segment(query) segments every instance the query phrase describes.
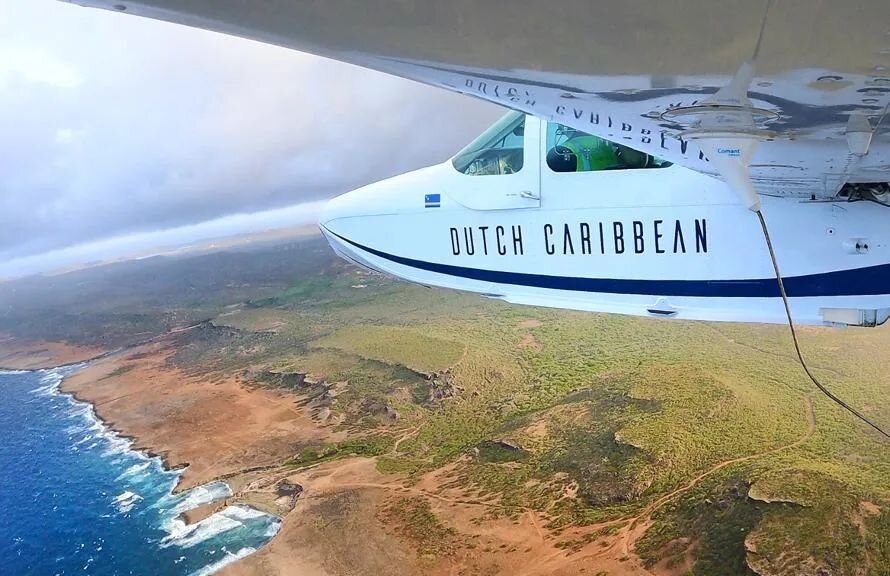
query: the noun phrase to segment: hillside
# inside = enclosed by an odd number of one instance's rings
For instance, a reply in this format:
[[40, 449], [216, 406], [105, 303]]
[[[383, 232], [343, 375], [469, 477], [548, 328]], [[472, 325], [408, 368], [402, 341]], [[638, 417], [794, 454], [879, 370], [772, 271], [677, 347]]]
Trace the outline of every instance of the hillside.
[[[143, 444], [162, 441], [170, 458], [208, 460], [203, 480], [225, 475], [245, 486], [239, 497], [262, 504], [267, 489], [284, 478], [305, 488], [279, 535], [265, 549], [230, 568], [233, 573], [280, 573], [297, 566], [307, 574], [375, 574], [395, 562], [407, 573], [650, 574], [890, 574], [890, 445], [822, 397], [805, 378], [794, 357], [787, 328], [642, 319], [511, 306], [478, 297], [395, 282], [338, 262], [318, 237], [293, 242], [189, 256], [155, 258], [0, 285], [0, 332], [25, 340], [56, 341], [111, 350], [126, 345], [135, 349], [99, 364], [103, 379], [86, 377], [71, 385], [92, 402], [141, 385], [143, 392], [104, 409], [122, 431], [133, 425]], [[890, 425], [889, 329], [801, 329], [805, 356], [826, 384], [875, 420]], [[222, 439], [188, 452], [201, 438], [202, 405], [181, 408], [186, 396], [204, 398], [211, 385], [238, 399], [246, 413], [228, 419], [222, 402], [216, 432], [250, 451], [233, 451]], [[149, 397], [187, 413], [192, 427], [146, 409]], [[252, 410], [262, 424], [246, 435], [229, 430], [249, 421]], [[267, 412], [282, 402], [288, 413]]]

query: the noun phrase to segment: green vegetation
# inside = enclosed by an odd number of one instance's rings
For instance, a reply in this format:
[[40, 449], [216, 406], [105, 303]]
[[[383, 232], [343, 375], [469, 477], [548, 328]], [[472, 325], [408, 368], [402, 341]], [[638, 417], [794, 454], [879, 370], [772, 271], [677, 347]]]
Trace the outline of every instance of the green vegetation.
[[463, 351], [463, 346], [456, 342], [428, 336], [419, 331], [403, 328], [376, 326], [351, 326], [340, 330], [331, 336], [315, 341], [316, 346], [343, 350], [366, 358], [403, 366], [422, 372], [428, 373], [448, 368], [459, 360]]
[[287, 464], [296, 467], [305, 467], [338, 458], [354, 456], [379, 456], [388, 452], [392, 445], [391, 437], [375, 436], [344, 441], [336, 444], [304, 449], [292, 458]]
[[764, 506], [746, 497], [747, 483], [740, 477], [727, 476], [713, 479], [683, 499], [664, 508], [657, 516], [658, 520], [637, 545], [637, 552], [651, 565], [665, 558], [678, 564], [689, 549], [693, 549], [695, 560], [693, 575], [725, 574], [755, 575], [748, 567], [745, 540], [761, 520]]
[[453, 549], [456, 537], [455, 531], [444, 526], [432, 510], [428, 501], [421, 497], [412, 497], [408, 498], [400, 498], [387, 508], [383, 520], [387, 524], [393, 526], [395, 530], [415, 542], [421, 555], [437, 556], [450, 553]]
[[136, 366], [129, 364], [123, 365], [116, 368], [108, 374], [101, 379], [114, 378], [120, 376], [129, 372], [133, 370]]
[[[417, 479], [424, 473], [452, 464], [453, 484], [492, 503], [491, 514], [515, 518], [528, 509], [539, 511], [554, 530], [652, 513], [653, 524], [636, 546], [646, 563], [694, 561], [693, 574], [751, 574], [749, 565], [764, 574], [888, 574], [890, 559], [890, 450], [881, 438], [824, 399], [801, 374], [785, 327], [663, 321], [511, 306], [463, 294], [403, 284], [372, 275], [333, 260], [319, 240], [304, 240], [288, 248], [272, 247], [249, 255], [198, 257], [185, 266], [173, 261], [151, 263], [152, 282], [143, 291], [132, 284], [146, 276], [134, 267], [122, 268], [110, 297], [101, 297], [110, 280], [91, 280], [87, 270], [68, 280], [95, 287], [89, 303], [75, 308], [64, 276], [52, 281], [62, 296], [41, 287], [42, 304], [22, 300], [22, 291], [0, 286], [0, 331], [90, 343], [124, 334], [127, 343], [205, 318], [214, 320], [180, 335], [171, 362], [189, 373], [241, 373], [247, 382], [289, 389], [313, 410], [330, 412], [332, 425], [350, 434], [351, 440], [324, 446], [296, 447], [290, 465], [301, 467], [355, 454], [376, 457], [378, 470]], [[802, 329], [803, 351], [824, 383], [876, 420], [890, 425], [890, 375], [885, 358], [890, 345], [890, 328], [870, 330]], [[451, 537], [423, 500], [406, 499], [392, 506], [390, 519], [432, 555]], [[249, 378], [261, 371], [303, 374], [318, 387]], [[201, 281], [198, 293], [188, 284], [212, 270], [214, 281]], [[564, 545], [570, 549], [593, 541], [582, 539]]]
[[519, 462], [527, 459], [528, 455], [524, 450], [517, 446], [509, 444], [503, 441], [489, 441], [487, 440], [480, 443], [476, 448], [476, 456], [480, 462], [491, 463]]

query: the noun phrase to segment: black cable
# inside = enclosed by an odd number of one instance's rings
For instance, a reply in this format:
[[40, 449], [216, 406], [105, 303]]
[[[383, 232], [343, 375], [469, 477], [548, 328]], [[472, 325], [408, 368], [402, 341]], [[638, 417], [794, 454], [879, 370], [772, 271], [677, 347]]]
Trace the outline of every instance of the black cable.
[[768, 248], [783, 302], [796, 354], [803, 369], [815, 386], [827, 397], [841, 407], [867, 424], [885, 437], [890, 439], [890, 434], [829, 390], [813, 375], [805, 361], [800, 348], [790, 308], [789, 302], [769, 233], [762, 211], [758, 209], [756, 213], [759, 219], [765, 240]]

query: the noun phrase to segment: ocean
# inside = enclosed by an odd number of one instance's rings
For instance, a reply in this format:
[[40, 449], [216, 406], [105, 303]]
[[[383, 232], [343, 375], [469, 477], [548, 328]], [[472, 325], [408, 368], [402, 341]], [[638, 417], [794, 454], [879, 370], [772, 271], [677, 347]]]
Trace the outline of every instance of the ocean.
[[0, 373], [0, 575], [43, 575], [90, 574], [102, 575], [211, 574], [226, 565], [257, 550], [279, 530], [280, 519], [246, 506], [231, 506], [188, 528], [177, 516], [185, 510], [229, 496], [232, 492], [224, 482], [215, 482], [175, 495], [171, 493], [182, 471], [166, 470], [161, 460], [132, 450], [130, 441], [115, 434], [96, 418], [92, 406], [58, 391], [63, 377], [79, 367], [71, 367], [42, 371]]

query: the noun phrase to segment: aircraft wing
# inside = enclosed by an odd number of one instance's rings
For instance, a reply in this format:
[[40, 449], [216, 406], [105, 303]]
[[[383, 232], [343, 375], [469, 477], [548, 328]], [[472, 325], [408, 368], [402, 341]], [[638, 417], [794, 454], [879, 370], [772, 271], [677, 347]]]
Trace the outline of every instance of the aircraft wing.
[[[759, 193], [826, 198], [835, 196], [844, 182], [890, 182], [890, 120], [885, 119], [890, 97], [890, 3], [885, 0], [716, 0], [619, 0], [378, 0], [73, 0], [79, 4], [100, 7], [249, 38], [368, 67], [481, 98], [583, 130], [708, 174], [718, 173], [697, 136], [702, 125], [730, 124], [732, 136], [742, 132], [758, 141], [750, 166], [750, 177]], [[734, 83], [743, 86], [741, 102], [723, 93]]]

